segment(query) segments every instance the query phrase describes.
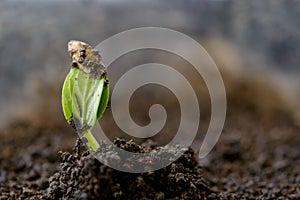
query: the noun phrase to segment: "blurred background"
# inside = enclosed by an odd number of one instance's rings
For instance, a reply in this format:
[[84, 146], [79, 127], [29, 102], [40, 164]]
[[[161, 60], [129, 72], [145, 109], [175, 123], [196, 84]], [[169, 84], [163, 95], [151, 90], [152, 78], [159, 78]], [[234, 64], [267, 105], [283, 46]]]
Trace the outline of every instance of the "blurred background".
[[[69, 70], [70, 60], [66, 47], [68, 41], [74, 39], [85, 41], [93, 46], [116, 33], [133, 28], [151, 26], [170, 28], [184, 33], [196, 40], [203, 45], [215, 61], [223, 76], [228, 98], [228, 114], [241, 107], [252, 110], [258, 110], [259, 114], [268, 113], [273, 110], [283, 110], [290, 113], [295, 121], [299, 120], [299, 107], [300, 66], [300, 1], [296, 0], [285, 1], [269, 0], [237, 1], [215, 0], [198, 1], [194, 0], [150, 1], [142, 0], [136, 1], [118, 0], [108, 1], [104, 0], [50, 1], [45, 2], [31, 1], [3, 0], [0, 5], [0, 127], [17, 119], [26, 120], [38, 125], [63, 127], [67, 126], [63, 117], [60, 104], [60, 93], [64, 78]], [[145, 62], [150, 58], [138, 53], [132, 58], [114, 64], [119, 66], [137, 64], [135, 59]], [[209, 114], [208, 106], [202, 105], [204, 112]], [[164, 57], [159, 54], [153, 53], [153, 57]], [[177, 63], [175, 57], [172, 62]], [[166, 55], [163, 59], [170, 58]]]
[[[208, 156], [198, 162], [201, 167], [198, 172], [208, 181], [208, 186], [202, 184], [202, 176], [198, 181], [193, 174], [182, 174], [190, 180], [194, 180], [205, 197], [207, 191], [219, 193], [220, 199], [299, 199], [300, 184], [300, 102], [300, 0], [283, 1], [279, 0], [91, 0], [51, 0], [47, 1], [29, 0], [0, 0], [0, 199], [39, 199], [50, 191], [52, 187], [60, 177], [56, 172], [61, 171], [64, 162], [60, 162], [58, 152], [62, 150], [71, 151], [78, 136], [64, 119], [61, 106], [61, 90], [64, 80], [70, 69], [71, 60], [67, 51], [67, 43], [71, 40], [80, 40], [94, 46], [113, 35], [129, 29], [149, 26], [169, 28], [184, 33], [200, 43], [205, 48], [217, 65], [223, 77], [227, 98], [227, 115], [223, 131], [217, 144]], [[93, 187], [82, 188], [80, 184], [73, 189], [63, 182], [63, 189], [53, 190], [58, 195], [68, 197], [68, 193], [83, 194], [90, 199], [106, 199], [102, 195], [112, 195], [116, 198], [122, 198], [122, 191], [134, 191], [129, 199], [151, 195], [153, 189], [158, 191], [159, 199], [177, 196], [176, 188], [172, 186], [175, 179], [178, 184], [177, 190], [187, 192], [181, 178], [182, 167], [191, 163], [184, 158], [174, 171], [175, 177], [159, 172], [158, 176], [151, 173], [147, 179], [151, 180], [151, 184], [141, 184], [142, 177], [129, 176], [115, 171], [111, 172], [116, 182], [97, 177], [108, 177], [108, 169], [103, 167], [97, 162], [85, 160], [88, 165], [95, 165], [103, 173], [95, 177], [89, 173], [85, 177]], [[134, 66], [150, 62], [156, 62], [174, 67], [189, 80], [198, 98], [201, 112], [200, 129], [192, 147], [199, 148], [210, 121], [210, 100], [205, 83], [188, 62], [170, 53], [150, 49], [128, 53], [117, 60], [108, 68], [111, 90], [120, 76]], [[132, 96], [129, 106], [133, 120], [140, 125], [146, 125], [150, 122], [148, 111], [151, 105], [159, 103], [165, 107], [168, 115], [166, 124], [160, 132], [152, 138], [155, 142], [147, 141], [146, 145], [167, 144], [174, 136], [180, 122], [180, 108], [174, 94], [167, 88], [156, 85], [147, 85], [138, 89]], [[129, 135], [122, 133], [114, 121], [109, 107], [100, 122], [107, 136], [112, 139], [117, 136], [127, 139]], [[171, 189], [171, 196], [162, 196], [160, 185], [155, 183], [159, 183]], [[141, 196], [135, 193], [145, 186]], [[97, 174], [94, 167], [86, 169]], [[107, 154], [115, 160], [115, 154]], [[144, 142], [135, 138], [133, 142]], [[195, 185], [188, 186], [194, 191]], [[178, 46], [181, 41], [174, 41]], [[110, 190], [119, 192], [111, 194]], [[211, 199], [218, 199], [215, 195]], [[99, 194], [90, 196], [86, 194]]]

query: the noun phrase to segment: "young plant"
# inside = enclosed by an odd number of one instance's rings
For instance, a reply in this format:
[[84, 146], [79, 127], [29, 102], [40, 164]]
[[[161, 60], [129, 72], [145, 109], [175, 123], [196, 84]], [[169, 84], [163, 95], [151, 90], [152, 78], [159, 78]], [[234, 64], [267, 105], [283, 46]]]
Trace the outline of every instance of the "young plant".
[[87, 44], [83, 42], [71, 40], [68, 44], [68, 51], [72, 59], [72, 64], [71, 69], [64, 82], [62, 90], [62, 107], [65, 118], [70, 125], [72, 125], [81, 136], [82, 141], [86, 144], [87, 147], [94, 151], [96, 151], [100, 146], [92, 134], [91, 131], [95, 124], [101, 117], [106, 109], [109, 97], [109, 90], [107, 73], [100, 55], [98, 51]]

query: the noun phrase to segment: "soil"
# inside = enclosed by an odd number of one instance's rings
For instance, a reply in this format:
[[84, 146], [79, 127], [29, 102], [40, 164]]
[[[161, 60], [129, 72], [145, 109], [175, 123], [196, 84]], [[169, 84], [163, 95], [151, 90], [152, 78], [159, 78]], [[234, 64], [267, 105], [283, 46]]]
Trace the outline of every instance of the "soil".
[[[266, 126], [266, 122], [259, 120], [253, 116], [244, 114], [243, 117], [230, 117], [219, 142], [209, 156], [200, 161], [196, 159], [194, 150], [189, 149], [174, 163], [162, 169], [152, 173], [132, 174], [111, 169], [92, 157], [76, 138], [76, 134], [65, 131], [44, 129], [31, 126], [27, 122], [16, 123], [2, 131], [0, 143], [1, 149], [0, 162], [0, 199], [300, 199], [300, 147], [299, 129], [286, 121], [282, 121], [284, 116], [279, 116], [276, 122]], [[151, 147], [140, 146], [132, 142], [117, 138], [114, 143], [127, 150], [146, 151]]]
[[[0, 131], [0, 199], [154, 199], [300, 199], [300, 146], [299, 127], [295, 126], [289, 114], [273, 107], [258, 107], [255, 102], [247, 102], [248, 97], [241, 97], [240, 94], [245, 93], [251, 96], [258, 96], [258, 93], [250, 93], [244, 86], [237, 90], [238, 98], [229, 94], [228, 114], [223, 132], [220, 139], [214, 149], [205, 159], [197, 160], [194, 149], [178, 149], [184, 151], [183, 155], [171, 165], [151, 173], [133, 174], [118, 171], [104, 165], [97, 160], [82, 146], [73, 130], [60, 127], [35, 125], [29, 121], [16, 121]], [[126, 150], [137, 152], [147, 152], [156, 147], [146, 142], [139, 144], [115, 137], [114, 144]], [[273, 101], [277, 99], [267, 97]]]

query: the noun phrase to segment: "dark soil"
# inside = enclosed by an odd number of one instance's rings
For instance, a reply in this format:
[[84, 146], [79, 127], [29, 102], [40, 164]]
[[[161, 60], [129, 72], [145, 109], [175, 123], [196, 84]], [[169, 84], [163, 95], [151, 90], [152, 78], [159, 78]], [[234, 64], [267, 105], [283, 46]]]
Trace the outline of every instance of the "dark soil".
[[[0, 149], [0, 199], [300, 199], [300, 145], [299, 129], [293, 126], [283, 115], [273, 118], [271, 122], [244, 113], [243, 117], [229, 117], [223, 133], [220, 140], [212, 152], [205, 159], [198, 161], [195, 157], [195, 152], [191, 149], [186, 150], [182, 157], [167, 167], [152, 173], [133, 174], [117, 171], [105, 166], [91, 156], [81, 145], [78, 141], [72, 151], [72, 147], [76, 140], [76, 134], [72, 134], [68, 131], [60, 131], [33, 127], [26, 123], [13, 124], [1, 132]], [[115, 144], [127, 150], [146, 151], [151, 147], [142, 147], [130, 141], [116, 139]]]
[[[206, 182], [203, 178], [201, 168], [198, 166], [194, 156], [194, 151], [189, 149], [175, 162], [167, 167], [153, 173], [133, 174], [117, 171], [103, 165], [97, 160], [92, 157], [87, 151], [80, 153], [81, 143], [77, 141], [73, 154], [65, 152], [61, 152], [62, 162], [62, 170], [54, 175], [50, 178], [50, 186], [47, 193], [44, 197], [48, 199], [68, 198], [83, 199], [169, 199], [179, 199], [179, 197], [185, 199], [200, 199], [205, 197], [211, 192]], [[121, 147], [129, 151], [139, 149], [138, 153], [146, 149], [131, 142], [127, 142], [121, 139], [116, 139], [114, 144], [121, 144]]]
[[[291, 115], [282, 107], [283, 103], [274, 95], [268, 87], [258, 86], [253, 87], [251, 81], [250, 84], [227, 84], [239, 86], [226, 91], [228, 95], [228, 114], [223, 132], [217, 144], [207, 157], [200, 160], [196, 159], [194, 150], [179, 148], [176, 150], [185, 152], [181, 157], [169, 166], [151, 173], [133, 174], [118, 171], [104, 165], [94, 158], [78, 141], [73, 129], [64, 127], [60, 124], [55, 126], [51, 125], [51, 120], [43, 117], [35, 118], [45, 120], [39, 123], [37, 120], [25, 122], [16, 121], [0, 131], [0, 200], [7, 199], [164, 199], [300, 199], [300, 128], [294, 125]], [[115, 139], [115, 145], [129, 151], [138, 152], [147, 152], [154, 148], [161, 148], [153, 143], [145, 142], [141, 145], [121, 139]], [[167, 140], [170, 136], [167, 128], [158, 141]], [[114, 146], [101, 146], [110, 152]], [[107, 152], [106, 156], [107, 160], [112, 160], [109, 155], [116, 156]], [[110, 133], [116, 136], [115, 130], [111, 128]], [[194, 145], [201, 143], [200, 138]]]

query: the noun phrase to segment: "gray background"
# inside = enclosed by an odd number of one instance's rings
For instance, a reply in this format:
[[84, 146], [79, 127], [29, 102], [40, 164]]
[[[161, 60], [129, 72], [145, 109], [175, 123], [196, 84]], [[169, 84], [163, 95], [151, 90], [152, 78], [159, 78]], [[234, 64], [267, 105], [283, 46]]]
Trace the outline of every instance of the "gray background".
[[[0, 2], [0, 125], [5, 123], [13, 117], [36, 116], [62, 116], [60, 109], [60, 98], [59, 94], [63, 79], [67, 73], [70, 60], [66, 50], [66, 44], [71, 39], [77, 39], [95, 45], [113, 34], [132, 28], [147, 26], [156, 26], [170, 28], [180, 31], [207, 45], [208, 51], [214, 59], [224, 58], [233, 61], [226, 65], [236, 66], [246, 69], [263, 70], [265, 74], [270, 74], [274, 77], [280, 77], [280, 84], [296, 93], [300, 72], [300, 1], [296, 0], [284, 1], [271, 0], [233, 1], [221, 1], [216, 0], [208, 1], [183, 0], [155, 1], [66, 1], [50, 1], [46, 2], [34, 1], [11, 1], [7, 0]], [[234, 49], [235, 58], [232, 56], [230, 49]], [[241, 71], [232, 71], [238, 75]], [[217, 65], [222, 68], [222, 61]]]

